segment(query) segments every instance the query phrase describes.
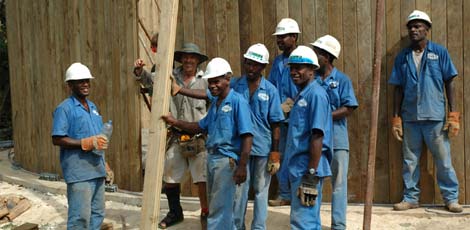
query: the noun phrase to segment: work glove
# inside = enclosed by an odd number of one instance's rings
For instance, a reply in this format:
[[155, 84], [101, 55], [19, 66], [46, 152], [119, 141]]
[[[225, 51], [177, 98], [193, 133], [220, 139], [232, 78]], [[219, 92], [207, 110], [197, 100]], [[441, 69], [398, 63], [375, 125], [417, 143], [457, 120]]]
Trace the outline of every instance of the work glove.
[[398, 116], [394, 116], [391, 121], [392, 125], [392, 132], [394, 136], [398, 141], [402, 141], [403, 133], [402, 123], [402, 119]]
[[313, 174], [308, 173], [302, 176], [300, 185], [297, 191], [297, 195], [300, 199], [300, 203], [304, 206], [315, 206], [315, 204], [316, 198], [318, 194], [317, 185], [319, 182], [320, 178], [317, 176]]
[[281, 105], [281, 108], [284, 113], [285, 116], [287, 117], [288, 114], [292, 108], [294, 104], [294, 102], [291, 98], [287, 98]]
[[181, 89], [181, 87], [176, 81], [175, 77], [172, 75], [170, 75], [171, 83], [171, 94], [172, 96], [176, 96]]
[[93, 136], [81, 139], [81, 146], [82, 150], [86, 151], [97, 150], [103, 150], [107, 149], [108, 145], [108, 140], [106, 136], [102, 135], [95, 135], [97, 136]]
[[448, 131], [448, 133], [449, 137], [453, 137], [457, 136], [460, 129], [460, 124], [459, 126], [460, 120], [460, 112], [449, 112], [448, 115], [446, 122], [443, 128], [444, 131]]
[[106, 162], [105, 161], [105, 166], [106, 174], [105, 183], [111, 185], [113, 184], [114, 180], [114, 173], [111, 169], [108, 163]]
[[270, 151], [267, 167], [267, 171], [272, 175], [276, 174], [279, 170], [280, 166], [280, 152], [276, 151], [272, 151], [271, 153]]

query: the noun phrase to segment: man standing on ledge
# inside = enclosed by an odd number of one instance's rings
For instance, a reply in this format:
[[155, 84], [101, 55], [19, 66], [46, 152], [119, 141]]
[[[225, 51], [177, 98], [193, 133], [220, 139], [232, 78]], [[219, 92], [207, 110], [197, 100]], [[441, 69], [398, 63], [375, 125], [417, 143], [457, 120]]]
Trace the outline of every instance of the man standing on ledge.
[[[403, 142], [402, 146], [404, 162], [403, 167], [404, 192], [402, 201], [394, 205], [394, 210], [400, 211], [419, 207], [419, 200], [420, 190], [418, 186], [420, 175], [419, 162], [423, 140], [432, 154], [436, 165], [437, 182], [447, 209], [451, 212], [463, 212], [462, 208], [458, 203], [459, 183], [451, 161], [449, 137], [457, 136], [459, 129], [459, 119], [460, 113], [455, 111], [454, 100], [453, 78], [457, 76], [457, 70], [452, 62], [447, 49], [431, 41], [426, 38], [432, 23], [428, 15], [421, 11], [415, 10], [408, 16], [407, 25], [409, 38], [411, 42], [410, 46], [402, 50], [396, 58], [389, 82], [389, 84], [395, 85], [392, 125], [392, 131], [396, 139]], [[446, 96], [448, 104], [448, 111], [446, 120]]]

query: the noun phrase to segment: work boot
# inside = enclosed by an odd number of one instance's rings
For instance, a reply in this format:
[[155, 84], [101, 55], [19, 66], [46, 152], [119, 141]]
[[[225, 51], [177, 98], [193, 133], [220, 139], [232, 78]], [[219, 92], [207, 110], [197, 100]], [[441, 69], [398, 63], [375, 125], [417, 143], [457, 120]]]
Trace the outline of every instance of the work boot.
[[419, 206], [419, 204], [415, 203], [405, 202], [407, 201], [402, 201], [399, 203], [397, 203], [393, 205], [393, 209], [396, 211], [402, 211], [410, 209], [418, 208]]
[[176, 187], [172, 187], [168, 188], [165, 189], [165, 193], [167, 197], [169, 206], [169, 211], [168, 213], [165, 217], [159, 224], [159, 228], [164, 229], [171, 226], [181, 222], [185, 219], [184, 218], [183, 211], [180, 202], [180, 188], [181, 187], [177, 186]]
[[273, 200], [269, 200], [268, 202], [269, 206], [290, 206], [291, 202], [292, 201], [288, 200], [277, 198], [279, 199]]
[[206, 230], [207, 228], [207, 220], [209, 213], [207, 212], [201, 212], [200, 219], [201, 224], [201, 228], [202, 230]]
[[461, 213], [463, 210], [462, 206], [456, 202], [448, 204], [447, 203], [446, 207], [448, 211], [455, 213]]

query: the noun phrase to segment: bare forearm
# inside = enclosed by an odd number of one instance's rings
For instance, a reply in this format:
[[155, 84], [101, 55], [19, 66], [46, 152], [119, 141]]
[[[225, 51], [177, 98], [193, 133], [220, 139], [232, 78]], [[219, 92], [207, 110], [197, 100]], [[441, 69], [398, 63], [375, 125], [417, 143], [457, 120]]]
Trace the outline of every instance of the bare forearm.
[[178, 93], [179, 94], [193, 98], [207, 100], [208, 98], [206, 91], [206, 90], [199, 89], [195, 89], [181, 88]]
[[280, 131], [280, 124], [278, 123], [271, 123], [271, 128], [272, 132], [271, 139], [272, 137], [271, 151], [273, 151], [278, 152], [279, 150]]
[[61, 147], [70, 149], [81, 148], [81, 142], [79, 139], [75, 139], [65, 136], [53, 136], [52, 139], [52, 143], [57, 146], [61, 146]]
[[188, 122], [180, 120], [175, 120], [177, 121], [172, 124], [169, 125], [171, 125], [192, 134], [202, 133], [204, 130], [200, 128], [197, 122]]
[[454, 88], [453, 79], [451, 79], [446, 82], [445, 83], [446, 94], [447, 98], [448, 106], [449, 111], [452, 112], [454, 111]]
[[353, 107], [349, 107], [343, 106], [332, 112], [333, 121], [334, 120], [339, 120], [344, 118], [350, 115], [354, 110], [354, 108]]
[[251, 151], [252, 145], [252, 141], [253, 139], [251, 134], [243, 134], [242, 137], [241, 150], [239, 162], [238, 162], [240, 167], [241, 165], [242, 167], [246, 166]]
[[323, 133], [319, 130], [313, 130], [313, 133], [310, 142], [310, 146], [309, 150], [310, 158], [309, 162], [308, 167], [311, 168], [317, 169], [321, 156], [323, 143], [322, 144], [323, 138]]

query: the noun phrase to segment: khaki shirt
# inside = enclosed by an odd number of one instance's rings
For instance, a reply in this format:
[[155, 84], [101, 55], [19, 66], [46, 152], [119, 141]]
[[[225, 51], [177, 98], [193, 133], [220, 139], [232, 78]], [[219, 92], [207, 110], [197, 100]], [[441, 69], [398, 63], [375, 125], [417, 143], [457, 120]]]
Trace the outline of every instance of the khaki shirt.
[[[195, 99], [185, 96], [179, 94], [172, 97], [170, 107], [170, 111], [174, 117], [180, 120], [191, 122], [196, 122], [200, 120], [206, 116], [208, 104], [206, 100]], [[208, 85], [206, 80], [202, 79], [203, 71], [198, 69], [195, 77], [186, 88], [193, 89], [198, 89], [207, 90]], [[180, 86], [184, 87], [183, 80], [183, 72], [182, 67], [178, 67], [173, 70], [173, 74], [177, 82]]]

